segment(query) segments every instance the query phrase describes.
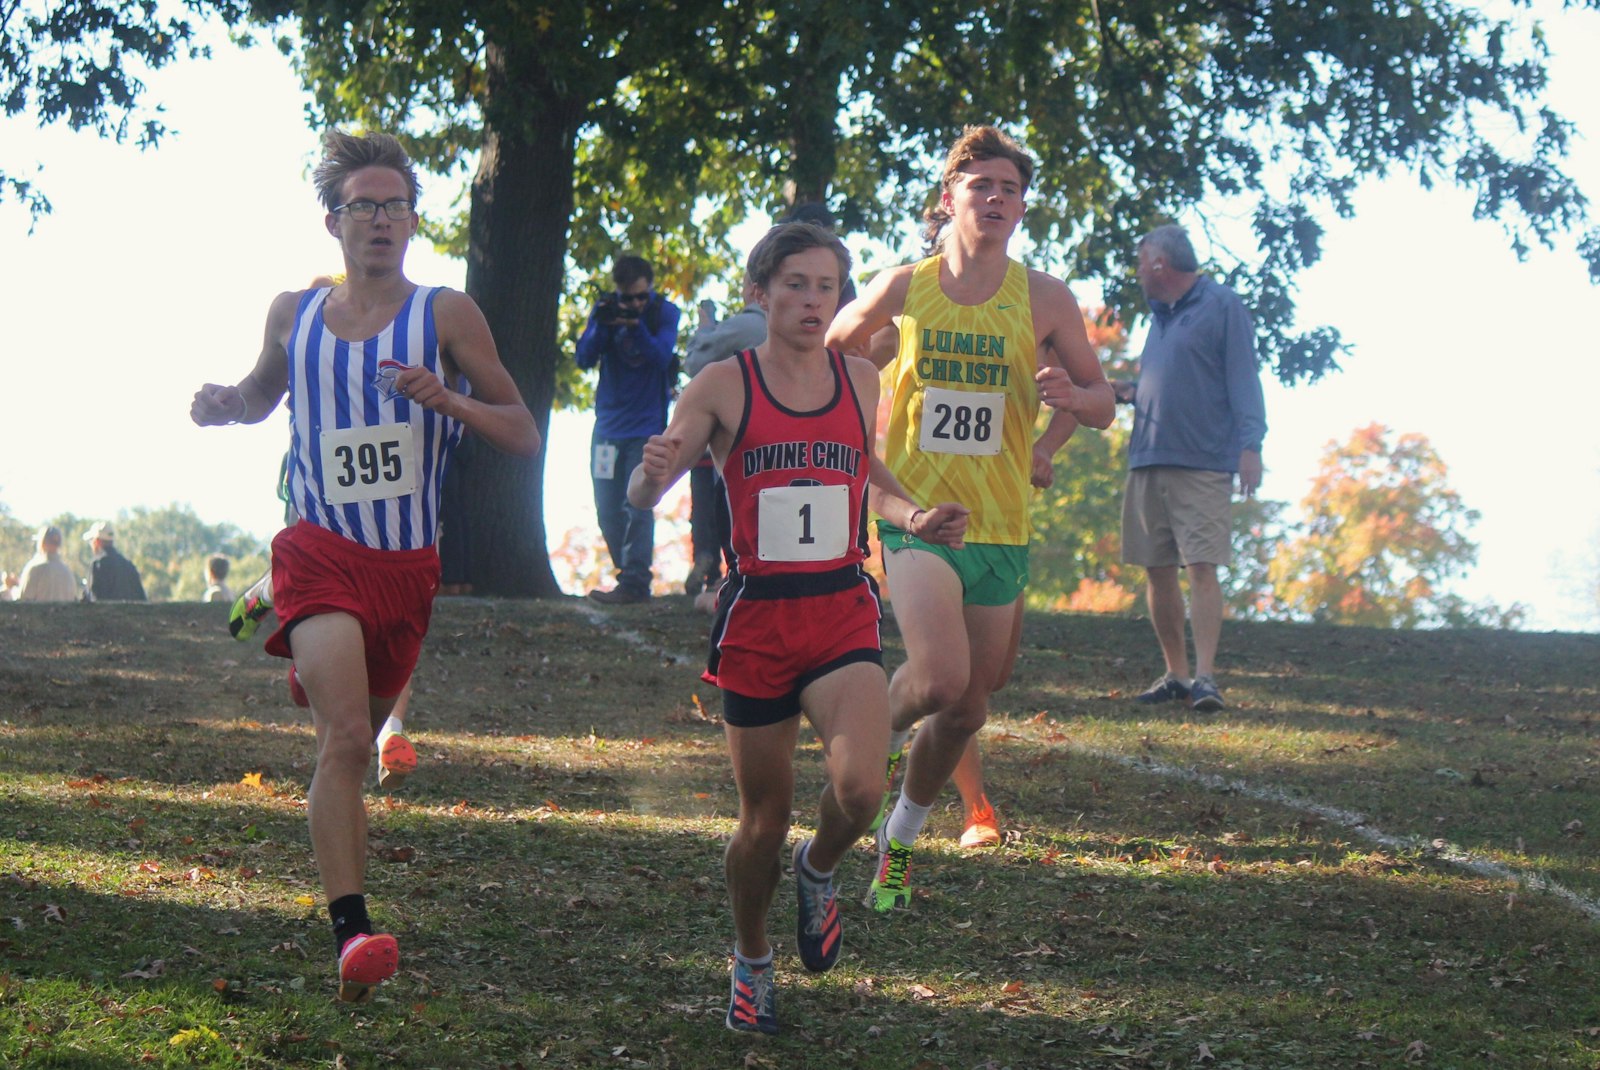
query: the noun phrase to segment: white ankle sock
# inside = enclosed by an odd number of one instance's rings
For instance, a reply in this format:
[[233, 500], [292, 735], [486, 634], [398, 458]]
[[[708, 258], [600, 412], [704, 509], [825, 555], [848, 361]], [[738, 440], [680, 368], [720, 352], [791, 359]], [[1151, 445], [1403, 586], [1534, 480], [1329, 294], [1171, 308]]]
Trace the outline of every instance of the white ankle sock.
[[885, 829], [887, 837], [907, 846], [912, 845], [920, 834], [932, 807], [915, 804], [902, 791], [894, 809], [886, 824]]

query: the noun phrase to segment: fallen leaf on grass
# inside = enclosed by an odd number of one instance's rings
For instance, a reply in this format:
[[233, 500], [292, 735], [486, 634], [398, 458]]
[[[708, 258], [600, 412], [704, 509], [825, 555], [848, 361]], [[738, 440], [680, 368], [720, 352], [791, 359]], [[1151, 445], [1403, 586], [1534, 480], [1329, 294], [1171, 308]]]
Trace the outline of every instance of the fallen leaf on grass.
[[1197, 1053], [1193, 1061], [1198, 1064], [1215, 1063], [1215, 1057], [1206, 1043], [1200, 1042], [1197, 1046]]
[[1025, 985], [1022, 981], [1011, 981], [1002, 986], [1002, 992], [1010, 994], [1024, 991]]
[[43, 908], [43, 917], [46, 922], [53, 922], [61, 924], [66, 924], [66, 913], [63, 907], [55, 904], [46, 904]]
[[263, 788], [263, 772], [249, 772], [244, 775], [239, 782], [243, 786], [257, 788]]
[[105, 784], [110, 782], [110, 778], [103, 774], [96, 773], [91, 777], [83, 779], [70, 780], [66, 783], [69, 788], [87, 788]]
[[1404, 1056], [1405, 1062], [1420, 1062], [1425, 1058], [1429, 1049], [1421, 1040], [1415, 1040], [1409, 1044], [1405, 1050]]
[[165, 961], [157, 958], [141, 968], [137, 967], [121, 975], [121, 979], [155, 979], [163, 974], [165, 967]]
[[183, 1047], [196, 1043], [219, 1040], [221, 1036], [215, 1031], [203, 1026], [181, 1030], [169, 1039], [169, 1045], [175, 1047]]
[[931, 989], [921, 984], [912, 984], [908, 990], [914, 999], [919, 1000], [927, 1000], [936, 998], [936, 993]]

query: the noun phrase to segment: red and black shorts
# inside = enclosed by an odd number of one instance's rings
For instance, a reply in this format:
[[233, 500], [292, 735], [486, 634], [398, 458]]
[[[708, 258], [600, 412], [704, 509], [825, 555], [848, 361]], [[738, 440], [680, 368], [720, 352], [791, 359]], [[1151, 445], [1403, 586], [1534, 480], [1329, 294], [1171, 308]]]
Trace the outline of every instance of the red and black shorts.
[[722, 689], [724, 722], [737, 727], [757, 727], [782, 722], [800, 713], [800, 692], [812, 682], [844, 666], [860, 662], [882, 665], [880, 626], [881, 606], [875, 581], [859, 567], [851, 566], [826, 572], [753, 577], [732, 573], [720, 588], [708, 666], [702, 678]]
[[369, 695], [387, 698], [402, 692], [416, 665], [427, 630], [440, 575], [440, 561], [435, 547], [399, 551], [370, 548], [303, 520], [279, 533], [272, 542], [273, 602], [281, 626], [266, 640], [267, 653], [292, 659], [289, 635], [303, 619], [327, 613], [348, 613], [360, 623], [364, 636]]

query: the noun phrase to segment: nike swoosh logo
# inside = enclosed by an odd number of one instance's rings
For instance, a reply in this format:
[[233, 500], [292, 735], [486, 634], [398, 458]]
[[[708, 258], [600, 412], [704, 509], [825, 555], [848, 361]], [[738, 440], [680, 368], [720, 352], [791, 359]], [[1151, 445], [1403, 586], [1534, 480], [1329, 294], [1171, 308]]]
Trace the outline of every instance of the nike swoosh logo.
[[1015, 302], [1010, 304], [997, 304], [997, 310], [1004, 311], [1016, 307]]

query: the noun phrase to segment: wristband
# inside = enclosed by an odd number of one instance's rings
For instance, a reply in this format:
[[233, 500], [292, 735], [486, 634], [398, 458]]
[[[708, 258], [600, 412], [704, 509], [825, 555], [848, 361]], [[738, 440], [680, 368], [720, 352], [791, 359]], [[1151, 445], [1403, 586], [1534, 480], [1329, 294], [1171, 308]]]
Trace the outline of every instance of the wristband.
[[927, 511], [917, 507], [913, 512], [907, 522], [906, 529], [909, 532], [914, 527], [917, 517]]

